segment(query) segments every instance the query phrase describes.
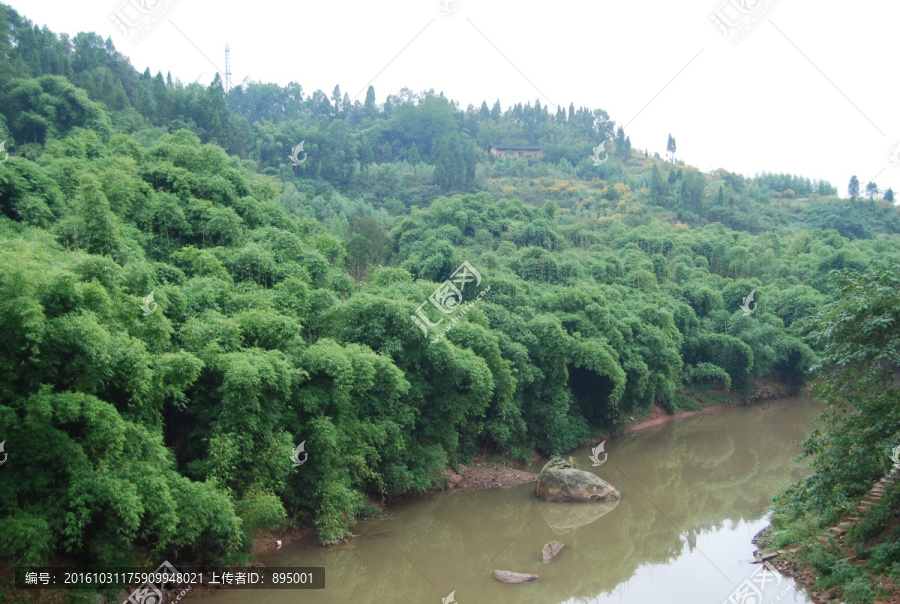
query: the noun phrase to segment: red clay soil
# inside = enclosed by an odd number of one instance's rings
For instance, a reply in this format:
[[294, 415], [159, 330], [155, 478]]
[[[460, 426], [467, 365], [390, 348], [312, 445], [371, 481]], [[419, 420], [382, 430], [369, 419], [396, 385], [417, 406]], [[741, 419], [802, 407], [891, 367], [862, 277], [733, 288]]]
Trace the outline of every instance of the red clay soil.
[[623, 429], [616, 433], [616, 435], [626, 435], [644, 429], [677, 420], [700, 415], [704, 415], [716, 413], [723, 411], [732, 407], [732, 405], [721, 404], [717, 405], [709, 406], [696, 411], [685, 411], [674, 414], [670, 414], [660, 407], [654, 407], [653, 411], [644, 417], [641, 421], [628, 425]]

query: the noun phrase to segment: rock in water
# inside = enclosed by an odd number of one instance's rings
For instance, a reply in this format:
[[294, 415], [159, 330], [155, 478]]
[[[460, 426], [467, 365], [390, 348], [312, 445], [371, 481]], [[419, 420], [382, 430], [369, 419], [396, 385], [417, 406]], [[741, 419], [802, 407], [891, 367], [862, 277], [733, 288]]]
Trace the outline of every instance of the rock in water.
[[548, 563], [558, 555], [561, 550], [566, 546], [559, 542], [554, 540], [546, 544], [542, 549], [542, 559], [544, 563]]
[[618, 500], [622, 496], [616, 488], [592, 473], [576, 469], [570, 464], [558, 456], [553, 456], [541, 471], [536, 484], [535, 493], [542, 500], [552, 502], [581, 502]]
[[500, 570], [495, 570], [492, 574], [495, 579], [505, 583], [515, 584], [529, 582], [539, 579], [539, 576], [534, 574], [518, 573], [510, 571]]

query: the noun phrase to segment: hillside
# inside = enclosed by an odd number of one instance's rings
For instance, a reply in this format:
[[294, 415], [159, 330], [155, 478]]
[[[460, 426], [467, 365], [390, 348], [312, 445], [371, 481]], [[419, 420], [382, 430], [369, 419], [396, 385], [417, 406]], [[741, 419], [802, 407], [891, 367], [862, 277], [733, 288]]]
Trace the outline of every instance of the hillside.
[[[514, 458], [560, 453], [659, 404], [672, 412], [694, 407], [691, 388], [712, 384], [749, 398], [758, 380], [778, 379], [796, 390], [812, 377], [825, 345], [803, 338], [816, 312], [841, 300], [843, 286], [828, 273], [891, 262], [900, 250], [900, 213], [888, 200], [840, 199], [833, 185], [790, 175], [705, 174], [686, 164], [633, 149], [625, 132], [601, 109], [525, 105], [459, 108], [443, 95], [402, 91], [378, 104], [372, 87], [362, 104], [342, 95], [252, 82], [225, 94], [218, 78], [207, 87], [135, 70], [110, 42], [82, 32], [70, 39], [39, 29], [7, 7], [0, 8], [0, 138], [11, 153], [0, 169], [0, 433], [10, 459], [0, 472], [0, 551], [10, 564], [38, 564], [60, 554], [84, 564], [130, 565], [150, 552], [192, 560], [247, 561], [253, 532], [288, 523], [314, 523], [323, 543], [340, 541], [356, 519], [390, 497], [443, 485], [445, 468], [487, 451]], [[495, 158], [489, 145], [540, 145], [540, 158]], [[309, 456], [299, 473], [289, 459], [302, 441]], [[598, 165], [590, 156], [604, 140], [608, 159]], [[854, 477], [860, 484], [878, 469], [873, 461]], [[892, 434], [886, 425], [869, 447], [880, 447]]]

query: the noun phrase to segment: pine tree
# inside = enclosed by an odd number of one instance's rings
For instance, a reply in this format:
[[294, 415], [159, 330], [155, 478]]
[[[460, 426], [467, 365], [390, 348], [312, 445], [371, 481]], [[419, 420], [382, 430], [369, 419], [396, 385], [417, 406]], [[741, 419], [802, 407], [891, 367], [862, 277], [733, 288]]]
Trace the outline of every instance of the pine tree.
[[372, 117], [376, 115], [377, 111], [375, 100], [375, 94], [374, 87], [370, 85], [367, 90], [367, 91], [363, 107], [364, 111], [364, 115], [367, 117]]
[[656, 164], [654, 163], [651, 172], [651, 180], [650, 185], [651, 193], [651, 197], [654, 203], [660, 204], [664, 202], [666, 197], [667, 189], [666, 185]]
[[341, 106], [342, 96], [339, 85], [336, 85], [332, 93], [332, 97], [331, 98], [333, 102], [334, 112], [336, 114], [340, 113], [342, 108]]
[[374, 161], [374, 153], [367, 136], [363, 135], [360, 141], [359, 152], [359, 159], [361, 167], [364, 171]]
[[422, 162], [417, 146], [414, 141], [409, 151], [408, 162], [413, 165], [416, 165]]
[[675, 161], [676, 143], [674, 138], [670, 133], [668, 137], [667, 147], [667, 151], [670, 157], [670, 160], [674, 165]]
[[380, 149], [380, 162], [382, 163], [391, 161], [393, 157], [392, 148], [389, 141], [385, 141], [382, 145]]

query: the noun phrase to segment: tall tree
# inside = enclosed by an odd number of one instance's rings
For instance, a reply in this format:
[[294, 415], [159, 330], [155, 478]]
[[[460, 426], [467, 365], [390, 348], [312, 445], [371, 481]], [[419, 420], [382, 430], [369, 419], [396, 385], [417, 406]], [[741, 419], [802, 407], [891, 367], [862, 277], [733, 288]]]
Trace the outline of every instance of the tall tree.
[[849, 181], [848, 190], [851, 200], [856, 200], [859, 194], [860, 188], [860, 183], [856, 175], [853, 175]]
[[870, 201], [874, 200], [875, 194], [877, 196], [878, 190], [877, 184], [873, 182], [869, 182], [866, 186], [866, 195], [869, 197]]
[[651, 170], [651, 181], [650, 183], [651, 197], [654, 203], [661, 204], [665, 201], [667, 192], [667, 187], [655, 162]]
[[367, 90], [365, 99], [363, 107], [365, 117], [374, 117], [377, 112], [374, 87], [370, 85]]
[[339, 114], [342, 110], [347, 108], [343, 108], [341, 104], [343, 99], [339, 85], [336, 85], [333, 90], [331, 98], [333, 103], [334, 111], [335, 114]]
[[393, 157], [392, 147], [389, 141], [385, 141], [381, 146], [380, 151], [380, 162], [382, 163], [391, 161]]
[[491, 109], [491, 113], [490, 115], [491, 119], [495, 121], [499, 121], [502, 115], [502, 111], [499, 99], [497, 99]]
[[616, 149], [616, 154], [622, 157], [626, 156], [625, 155], [626, 149], [626, 139], [623, 127], [619, 126], [617, 130], [615, 139]]
[[416, 165], [422, 162], [422, 160], [415, 142], [412, 143], [408, 157], [408, 162], [413, 165]]
[[436, 149], [433, 160], [435, 167], [433, 179], [435, 184], [446, 190], [465, 190], [469, 188], [474, 179], [475, 168], [477, 163], [474, 146], [468, 140], [461, 137], [455, 132], [440, 139], [434, 145]]
[[361, 138], [359, 148], [359, 159], [362, 170], [366, 168], [375, 161], [374, 152], [367, 136], [363, 135]]

